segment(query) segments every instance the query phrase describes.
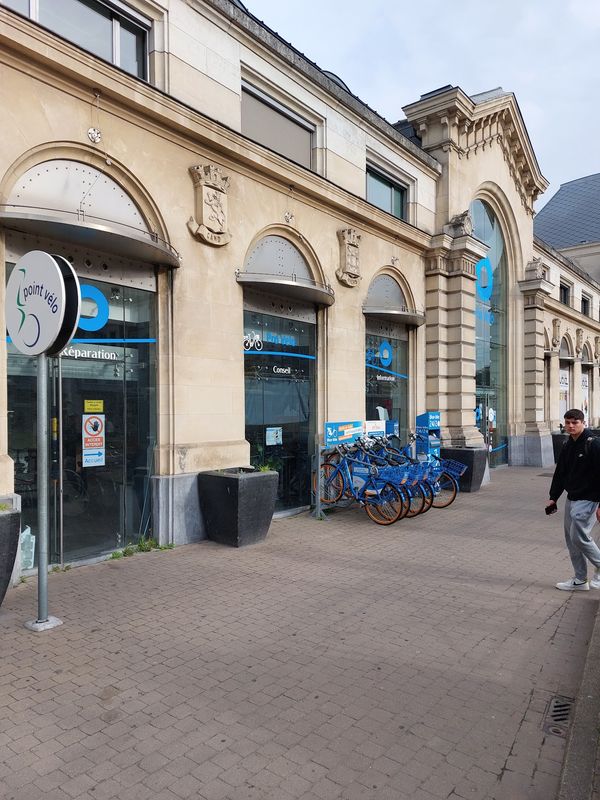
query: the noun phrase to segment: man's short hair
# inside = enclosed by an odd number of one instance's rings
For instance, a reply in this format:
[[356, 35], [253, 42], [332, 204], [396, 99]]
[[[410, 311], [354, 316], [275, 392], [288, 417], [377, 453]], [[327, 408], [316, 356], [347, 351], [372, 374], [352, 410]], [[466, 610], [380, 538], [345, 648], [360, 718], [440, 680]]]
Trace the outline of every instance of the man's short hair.
[[585, 416], [583, 412], [579, 409], [571, 409], [566, 411], [564, 415], [564, 420], [569, 419], [581, 421], [585, 421]]

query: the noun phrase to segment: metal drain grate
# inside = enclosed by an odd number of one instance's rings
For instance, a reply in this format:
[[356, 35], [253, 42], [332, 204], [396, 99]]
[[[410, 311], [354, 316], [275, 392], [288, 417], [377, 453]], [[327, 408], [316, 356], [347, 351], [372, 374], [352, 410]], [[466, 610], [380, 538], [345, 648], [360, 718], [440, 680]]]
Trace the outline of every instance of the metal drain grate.
[[565, 737], [567, 732], [571, 713], [574, 703], [572, 698], [561, 696], [556, 696], [549, 701], [542, 726], [545, 733], [561, 737]]

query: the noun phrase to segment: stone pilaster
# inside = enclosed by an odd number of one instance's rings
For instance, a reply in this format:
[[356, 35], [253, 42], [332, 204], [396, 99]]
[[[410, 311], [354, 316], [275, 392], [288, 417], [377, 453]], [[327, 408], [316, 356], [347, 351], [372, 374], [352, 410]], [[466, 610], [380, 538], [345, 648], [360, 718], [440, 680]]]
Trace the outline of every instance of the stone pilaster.
[[[535, 259], [528, 264], [525, 270], [525, 279], [519, 282], [519, 287], [523, 295], [523, 365], [525, 434], [520, 447], [511, 449], [519, 453], [519, 457], [512, 457], [510, 462], [532, 465], [549, 465], [553, 463], [550, 429], [544, 414], [545, 366], [544, 311], [545, 301], [554, 287], [545, 277], [545, 271], [539, 260]], [[558, 385], [558, 359], [556, 359], [556, 380]]]
[[558, 350], [552, 350], [550, 354], [550, 385], [549, 390], [550, 394], [549, 401], [549, 426], [552, 432], [559, 429], [559, 424], [563, 421], [560, 417], [560, 405], [559, 401], [560, 387], [560, 371], [559, 354]]
[[426, 339], [427, 409], [440, 410], [442, 425], [442, 445], [448, 447], [483, 447], [483, 438], [474, 423], [475, 395], [475, 265], [486, 253], [487, 247], [467, 233], [449, 226], [448, 230], [460, 234], [454, 237], [447, 232], [434, 237], [427, 259], [426, 284], [427, 319], [426, 326]]

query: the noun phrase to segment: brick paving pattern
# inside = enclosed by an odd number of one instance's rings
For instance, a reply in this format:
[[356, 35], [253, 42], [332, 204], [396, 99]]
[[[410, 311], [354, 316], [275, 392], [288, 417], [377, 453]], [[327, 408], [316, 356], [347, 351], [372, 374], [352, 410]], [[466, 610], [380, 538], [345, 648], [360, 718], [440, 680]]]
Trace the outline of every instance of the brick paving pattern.
[[205, 543], [82, 567], [49, 577], [49, 608], [65, 625], [45, 633], [31, 634], [22, 623], [36, 616], [36, 580], [9, 590], [0, 613], [0, 796], [5, 800], [184, 800], [551, 800], [557, 791], [565, 740], [541, 730], [547, 704], [554, 695], [576, 696], [600, 592], [560, 593], [553, 583], [571, 575], [558, 516], [546, 518], [543, 512], [549, 481], [540, 469], [496, 470], [492, 483], [474, 495], [461, 495], [453, 506], [387, 527], [375, 526], [360, 509], [334, 513], [326, 522], [305, 515], [274, 521], [266, 543], [239, 551]]

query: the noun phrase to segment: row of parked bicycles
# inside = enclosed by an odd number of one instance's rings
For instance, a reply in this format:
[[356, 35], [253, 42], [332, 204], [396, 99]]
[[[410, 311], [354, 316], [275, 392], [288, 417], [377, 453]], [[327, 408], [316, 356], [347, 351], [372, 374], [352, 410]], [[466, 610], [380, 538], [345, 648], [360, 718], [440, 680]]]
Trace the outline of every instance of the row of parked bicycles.
[[[409, 443], [401, 448], [394, 447], [388, 437], [365, 437], [349, 445], [339, 445], [323, 453], [318, 480], [318, 489], [321, 504], [327, 506], [346, 504], [356, 501], [363, 507], [371, 520], [380, 525], [390, 525], [406, 517], [413, 517], [426, 512], [431, 508], [446, 508], [454, 501], [459, 490], [459, 479], [468, 468], [460, 462], [431, 455], [425, 462], [412, 458], [412, 447], [418, 436], [411, 434]], [[315, 497], [317, 489], [315, 476]]]

